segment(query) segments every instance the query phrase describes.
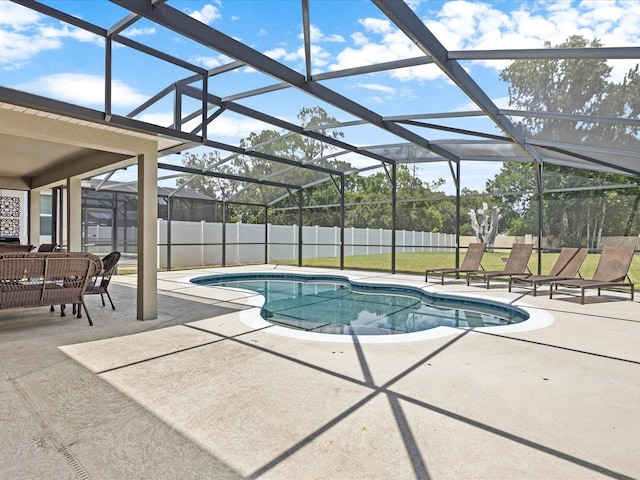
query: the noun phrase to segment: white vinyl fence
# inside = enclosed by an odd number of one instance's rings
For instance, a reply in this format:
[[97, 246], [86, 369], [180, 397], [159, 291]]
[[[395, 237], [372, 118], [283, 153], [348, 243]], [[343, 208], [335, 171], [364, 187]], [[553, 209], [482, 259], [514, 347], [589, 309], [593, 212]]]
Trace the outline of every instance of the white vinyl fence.
[[[272, 263], [285, 260], [296, 260], [298, 256], [298, 225], [290, 226], [234, 223], [226, 225], [226, 264], [261, 263]], [[171, 267], [176, 268], [185, 266], [222, 265], [222, 223], [171, 221]], [[344, 230], [345, 256], [391, 253], [391, 231], [387, 229], [349, 228]], [[302, 236], [303, 244], [302, 253], [303, 259], [333, 257], [340, 257], [340, 229], [336, 227], [303, 226]], [[396, 252], [444, 251], [455, 247], [455, 235], [449, 234], [398, 230], [396, 234]], [[158, 267], [164, 268], [168, 267], [168, 224], [166, 220], [158, 219]], [[90, 227], [89, 236], [98, 244], [110, 244], [111, 227]], [[127, 243], [134, 246], [136, 235], [135, 229], [127, 228]], [[119, 242], [122, 238], [120, 229], [117, 233]], [[265, 238], [269, 240], [265, 250]]]

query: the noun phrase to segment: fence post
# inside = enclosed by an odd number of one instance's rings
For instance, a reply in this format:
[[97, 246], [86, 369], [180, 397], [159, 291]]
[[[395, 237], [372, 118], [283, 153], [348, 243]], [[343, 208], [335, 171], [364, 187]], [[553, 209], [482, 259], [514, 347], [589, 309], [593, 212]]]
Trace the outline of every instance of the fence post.
[[205, 239], [205, 234], [206, 222], [203, 220], [201, 220], [201, 233], [200, 237], [201, 243], [201, 265], [205, 267], [205, 245], [204, 247]]
[[370, 235], [369, 237], [370, 231], [369, 227], [367, 227], [366, 230], [366, 252], [367, 256], [369, 253]]
[[241, 241], [240, 243], [241, 225], [242, 221], [240, 221], [236, 223], [236, 260], [237, 258], [236, 264], [240, 264], [240, 249]]
[[270, 254], [271, 246], [270, 242], [271, 236], [271, 228], [272, 224], [271, 223], [267, 223], [266, 234], [265, 242], [266, 246], [266, 255], [265, 264], [268, 264], [270, 261]]

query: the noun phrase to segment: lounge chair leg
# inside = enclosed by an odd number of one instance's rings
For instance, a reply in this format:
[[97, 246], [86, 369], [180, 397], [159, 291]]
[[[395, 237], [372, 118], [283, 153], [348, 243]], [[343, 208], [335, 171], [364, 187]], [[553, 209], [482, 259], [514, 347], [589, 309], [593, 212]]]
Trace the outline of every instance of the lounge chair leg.
[[581, 288], [581, 304], [584, 305], [585, 297], [585, 289], [583, 288]]
[[533, 295], [534, 297], [537, 296], [537, 283], [533, 282]]
[[104, 295], [103, 294], [99, 294], [101, 295], [102, 306], [105, 307], [106, 305], [104, 298]]
[[631, 284], [630, 292], [631, 296], [631, 300], [633, 301], [634, 299], [634, 286], [635, 285]]
[[66, 306], [65, 304], [61, 304], [60, 306], [61, 312], [61, 317], [62, 317], [66, 316], [65, 311]]

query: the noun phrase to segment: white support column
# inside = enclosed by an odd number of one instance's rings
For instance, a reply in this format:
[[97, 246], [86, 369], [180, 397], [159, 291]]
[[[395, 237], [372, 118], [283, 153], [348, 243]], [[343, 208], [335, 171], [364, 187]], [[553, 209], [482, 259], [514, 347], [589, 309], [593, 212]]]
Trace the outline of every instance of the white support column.
[[41, 191], [37, 189], [29, 191], [29, 210], [28, 214], [29, 224], [29, 237], [28, 241], [31, 245], [38, 246], [41, 244], [40, 238], [41, 233], [40, 230], [40, 218], [41, 212], [40, 205]]
[[157, 227], [158, 205], [157, 195], [158, 191], [157, 184], [158, 180], [157, 169], [157, 152], [154, 147], [138, 155], [138, 244], [137, 248], [138, 260], [137, 285], [137, 320], [147, 320], [157, 318], [157, 254], [158, 244]]
[[67, 181], [67, 252], [78, 252], [82, 251], [82, 215], [81, 200], [82, 198], [81, 177], [69, 177]]

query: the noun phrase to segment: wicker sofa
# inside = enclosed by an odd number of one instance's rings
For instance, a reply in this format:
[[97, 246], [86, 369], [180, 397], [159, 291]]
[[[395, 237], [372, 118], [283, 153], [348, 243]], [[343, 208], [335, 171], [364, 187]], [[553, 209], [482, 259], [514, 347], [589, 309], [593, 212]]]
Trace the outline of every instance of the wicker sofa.
[[81, 304], [84, 308], [89, 324], [93, 325], [91, 318], [84, 301], [84, 294], [88, 281], [102, 269], [102, 263], [99, 257], [86, 253], [0, 253], [0, 309], [5, 309], [72, 304]]
[[18, 253], [29, 252], [35, 247], [32, 245], [23, 245], [16, 243], [0, 243], [0, 254], [9, 253]]

